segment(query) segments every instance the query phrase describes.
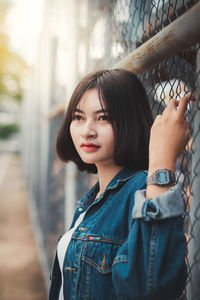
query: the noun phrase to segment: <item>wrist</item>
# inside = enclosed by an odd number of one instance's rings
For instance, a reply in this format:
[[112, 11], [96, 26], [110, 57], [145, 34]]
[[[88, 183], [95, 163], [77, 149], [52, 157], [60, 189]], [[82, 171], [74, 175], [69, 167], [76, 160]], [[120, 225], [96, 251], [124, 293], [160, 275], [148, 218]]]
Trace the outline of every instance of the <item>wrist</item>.
[[165, 168], [163, 169], [158, 169], [150, 175], [148, 173], [147, 182], [146, 197], [149, 198], [155, 197], [160, 194], [165, 192], [172, 186], [176, 183], [176, 178], [174, 170], [170, 170]]
[[169, 186], [171, 184], [175, 184], [176, 181], [176, 177], [175, 172], [168, 169], [158, 169], [151, 175], [147, 177], [147, 185], [152, 185], [150, 184], [161, 186]]
[[158, 196], [159, 195], [164, 193], [168, 191], [170, 187], [174, 186], [171, 183], [171, 185], [160, 187], [162, 186], [152, 185], [147, 185], [146, 193], [146, 197], [147, 199], [149, 198], [153, 198]]
[[163, 163], [159, 162], [149, 163], [148, 172], [148, 176], [152, 175], [154, 172], [160, 169], [166, 169], [171, 171], [175, 171], [175, 164], [176, 163], [172, 162], [168, 161], [170, 162], [161, 162]]

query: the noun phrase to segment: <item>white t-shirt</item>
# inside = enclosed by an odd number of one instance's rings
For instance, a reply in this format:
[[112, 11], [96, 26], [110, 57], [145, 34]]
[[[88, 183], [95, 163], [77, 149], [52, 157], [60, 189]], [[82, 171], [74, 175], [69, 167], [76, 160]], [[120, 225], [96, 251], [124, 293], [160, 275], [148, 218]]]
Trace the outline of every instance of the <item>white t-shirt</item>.
[[75, 224], [73, 228], [72, 228], [63, 235], [59, 241], [57, 247], [57, 253], [59, 264], [59, 265], [61, 272], [62, 282], [59, 296], [59, 300], [64, 300], [63, 287], [63, 266], [65, 255], [72, 236], [74, 232], [81, 222], [82, 222], [85, 215], [85, 212], [81, 214], [80, 215]]

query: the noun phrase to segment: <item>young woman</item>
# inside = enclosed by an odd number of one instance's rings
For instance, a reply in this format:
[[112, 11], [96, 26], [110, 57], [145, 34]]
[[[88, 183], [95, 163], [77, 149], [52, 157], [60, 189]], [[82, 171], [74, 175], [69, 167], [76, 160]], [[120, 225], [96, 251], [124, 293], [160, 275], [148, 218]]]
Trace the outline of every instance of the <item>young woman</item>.
[[88, 75], [79, 83], [72, 96], [64, 120], [57, 137], [57, 153], [62, 161], [74, 161], [80, 170], [94, 173], [98, 173], [99, 180], [80, 201], [75, 213], [70, 230], [62, 236], [57, 247], [51, 275], [51, 285], [49, 295], [50, 300], [63, 299], [68, 300], [160, 299], [170, 299], [180, 296], [184, 288], [186, 277], [186, 266], [185, 262], [186, 244], [183, 229], [184, 202], [181, 196], [181, 190], [175, 179], [175, 163], [177, 158], [182, 152], [188, 138], [189, 132], [188, 123], [185, 119], [186, 108], [190, 98], [195, 99], [190, 95], [184, 96], [180, 101], [170, 100], [162, 115], [157, 116], [154, 123], [146, 93], [141, 83], [133, 73], [120, 69], [99, 71]]

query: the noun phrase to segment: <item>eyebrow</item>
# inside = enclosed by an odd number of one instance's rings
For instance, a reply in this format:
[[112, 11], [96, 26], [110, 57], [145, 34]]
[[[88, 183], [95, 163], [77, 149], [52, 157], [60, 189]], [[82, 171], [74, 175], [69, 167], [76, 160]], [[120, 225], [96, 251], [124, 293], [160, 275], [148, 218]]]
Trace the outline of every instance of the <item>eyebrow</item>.
[[[104, 109], [100, 109], [100, 110], [95, 111], [96, 114], [103, 113], [108, 113], [108, 110]], [[84, 111], [80, 110], [81, 109], [76, 108], [74, 112], [75, 113], [76, 112], [83, 113], [84, 115]]]

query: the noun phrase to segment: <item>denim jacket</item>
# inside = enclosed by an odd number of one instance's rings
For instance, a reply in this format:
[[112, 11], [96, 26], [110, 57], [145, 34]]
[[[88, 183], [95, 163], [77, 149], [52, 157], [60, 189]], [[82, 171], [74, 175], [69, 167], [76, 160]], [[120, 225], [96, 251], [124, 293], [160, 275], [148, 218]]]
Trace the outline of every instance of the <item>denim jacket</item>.
[[66, 253], [62, 270], [60, 270], [56, 251], [51, 273], [51, 284], [49, 294], [49, 300], [57, 300], [59, 296], [62, 274], [64, 278], [64, 300], [81, 300], [85, 299], [92, 300], [125, 300], [154, 299], [158, 300], [173, 299], [181, 295], [184, 288], [187, 273], [185, 261], [186, 249], [186, 242], [183, 230], [183, 221], [184, 205], [180, 188], [176, 185], [163, 194], [151, 199], [145, 199], [146, 171], [133, 171], [124, 167], [110, 182], [102, 195], [95, 199], [99, 186], [98, 182], [81, 200], [75, 212], [71, 228], [73, 227], [80, 214], [86, 211], [85, 217], [73, 234]]

